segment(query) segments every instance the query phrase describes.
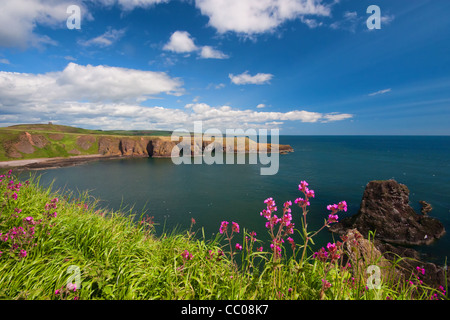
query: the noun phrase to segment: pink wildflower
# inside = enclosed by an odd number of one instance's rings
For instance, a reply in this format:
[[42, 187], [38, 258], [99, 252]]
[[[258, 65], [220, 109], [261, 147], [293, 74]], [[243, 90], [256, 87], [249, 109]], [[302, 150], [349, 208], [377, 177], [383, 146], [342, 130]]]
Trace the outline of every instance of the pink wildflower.
[[183, 250], [185, 251], [181, 254], [184, 260], [191, 260], [193, 256], [192, 255], [188, 250]]
[[440, 284], [439, 289], [442, 293], [444, 296], [446, 293], [446, 291], [442, 285], [441, 286]]
[[228, 224], [230, 223], [226, 221], [222, 221], [221, 224], [220, 228], [219, 229], [220, 234], [224, 234], [222, 233], [226, 232]]
[[346, 201], [341, 201], [340, 203], [339, 201], [338, 208], [341, 211], [343, 211], [347, 212], [347, 205]]
[[297, 198], [294, 202], [296, 204], [297, 204], [302, 207], [305, 206], [309, 206], [310, 204], [310, 202], [306, 199], [301, 198]]
[[301, 181], [299, 185], [299, 190], [304, 191], [308, 188], [305, 188], [309, 185], [308, 184], [306, 181]]
[[328, 224], [334, 223], [338, 222], [338, 217], [339, 219], [338, 215], [336, 215], [330, 214], [328, 217]]
[[240, 229], [239, 224], [235, 222], [232, 222], [232, 231], [238, 233], [239, 233]]
[[425, 269], [418, 266], [416, 268], [420, 274], [421, 272], [423, 276], [425, 273]]
[[308, 188], [305, 192], [305, 195], [310, 198], [314, 198], [315, 196], [314, 190], [309, 190]]
[[71, 291], [75, 292], [77, 288], [76, 284], [72, 283], [68, 283], [67, 286], [66, 286], [69, 291]]
[[332, 286], [330, 282], [329, 283], [326, 279], [322, 279], [322, 286], [324, 290], [325, 290], [331, 287]]
[[295, 243], [294, 240], [290, 237], [288, 237], [287, 240], [291, 245], [291, 247], [294, 251], [295, 247]]
[[292, 202], [290, 201], [286, 201], [284, 204], [284, 208], [286, 208], [290, 206], [292, 206]]

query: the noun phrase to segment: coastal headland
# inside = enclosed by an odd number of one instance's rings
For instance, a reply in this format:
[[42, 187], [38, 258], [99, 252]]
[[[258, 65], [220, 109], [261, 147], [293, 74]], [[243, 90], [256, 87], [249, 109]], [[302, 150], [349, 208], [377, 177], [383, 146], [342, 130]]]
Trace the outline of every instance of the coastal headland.
[[[0, 168], [44, 169], [74, 165], [101, 159], [111, 159], [127, 157], [171, 158], [173, 149], [183, 140], [173, 141], [170, 131], [161, 131], [138, 130], [130, 131], [112, 131], [90, 130], [66, 126], [47, 124], [32, 124], [28, 125], [19, 125], [0, 128]], [[247, 137], [235, 137], [232, 144], [226, 139], [191, 139], [191, 145], [192, 155], [212, 148], [225, 153], [271, 152], [275, 145], [254, 142]], [[275, 150], [280, 153], [294, 152], [290, 145], [276, 145]]]

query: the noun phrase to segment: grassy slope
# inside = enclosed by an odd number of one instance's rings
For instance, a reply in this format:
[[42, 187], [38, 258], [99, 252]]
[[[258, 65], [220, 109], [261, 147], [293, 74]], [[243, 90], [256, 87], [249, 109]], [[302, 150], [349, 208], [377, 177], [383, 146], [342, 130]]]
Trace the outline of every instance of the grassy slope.
[[[74, 156], [69, 151], [74, 150], [78, 150], [80, 155], [85, 155], [96, 154], [98, 151], [98, 139], [100, 136], [133, 137], [138, 136], [165, 137], [170, 136], [171, 133], [167, 131], [141, 130], [134, 130], [130, 131], [120, 130], [111, 131], [91, 130], [67, 126], [44, 124], [24, 124], [0, 128], [0, 161], [41, 158], [64, 157]], [[21, 133], [27, 132], [33, 135], [36, 134], [43, 135], [50, 143], [42, 148], [35, 147], [35, 152], [30, 154], [22, 153], [22, 158], [14, 158], [8, 157], [5, 148], [7, 144], [16, 141]], [[77, 145], [77, 138], [83, 135], [94, 136], [96, 140], [87, 151]], [[64, 135], [62, 139], [55, 139], [54, 136], [60, 134]]]

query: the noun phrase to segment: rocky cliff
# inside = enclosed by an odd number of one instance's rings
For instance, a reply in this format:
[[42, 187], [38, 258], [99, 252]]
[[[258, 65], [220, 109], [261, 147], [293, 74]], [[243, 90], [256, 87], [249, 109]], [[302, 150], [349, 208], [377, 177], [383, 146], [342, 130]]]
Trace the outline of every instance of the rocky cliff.
[[[95, 154], [105, 156], [148, 157], [172, 157], [172, 150], [178, 151], [177, 145], [184, 140], [172, 141], [170, 136], [124, 136], [93, 134], [79, 134], [70, 132], [41, 132], [12, 130], [7, 132], [7, 138], [2, 140], [0, 144], [0, 157], [4, 160], [43, 158], [49, 158], [91, 155]], [[218, 141], [203, 141], [200, 136], [190, 142], [192, 155], [198, 155], [205, 151], [220, 150], [224, 152], [256, 152], [264, 150], [271, 151], [272, 145], [266, 144], [250, 143], [248, 138], [234, 138], [234, 146], [225, 139]], [[292, 147], [288, 145], [278, 145], [280, 153], [293, 152]]]
[[[153, 157], [160, 157], [164, 158], [171, 157], [173, 149], [179, 155], [180, 148], [178, 146], [185, 146], [187, 149], [189, 142], [183, 144], [182, 140], [178, 141], [172, 141], [167, 137], [149, 138], [143, 137], [133, 138], [111, 137], [100, 137], [98, 141], [98, 153], [107, 156]], [[237, 142], [235, 139], [235, 146], [226, 143], [225, 139], [222, 141], [206, 141], [191, 139], [190, 144], [191, 155], [198, 155], [205, 151], [219, 150], [225, 153], [230, 152], [254, 152], [265, 151], [270, 152], [272, 148], [271, 144], [265, 145], [253, 143], [249, 143], [247, 138], [236, 138], [245, 140]], [[279, 153], [293, 152], [293, 148], [288, 145], [278, 145]]]

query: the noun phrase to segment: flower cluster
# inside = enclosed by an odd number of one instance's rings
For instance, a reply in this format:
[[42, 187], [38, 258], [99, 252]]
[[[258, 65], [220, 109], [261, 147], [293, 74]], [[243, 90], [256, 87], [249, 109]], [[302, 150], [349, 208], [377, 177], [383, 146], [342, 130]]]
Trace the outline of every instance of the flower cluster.
[[[226, 233], [224, 234], [228, 235], [228, 228], [229, 222], [227, 221], [222, 221], [219, 230], [220, 234]], [[232, 222], [232, 232], [230, 236], [229, 236], [230, 238], [233, 234], [234, 233], [239, 233], [240, 231], [240, 227], [238, 223], [234, 222]]]
[[[0, 174], [0, 183], [3, 184], [5, 179], [8, 182], [6, 186], [7, 191], [4, 194], [5, 199], [10, 200], [17, 201], [18, 197], [18, 193], [23, 185], [19, 182], [17, 183], [16, 184], [12, 178], [12, 170], [9, 170], [6, 175], [2, 174], [1, 176]], [[28, 186], [28, 180], [25, 185]]]
[[[418, 275], [416, 276], [418, 284], [422, 285], [423, 283], [423, 282], [420, 277], [420, 273], [421, 275], [425, 275], [425, 269], [421, 267], [417, 266], [416, 269], [418, 273]], [[410, 280], [409, 283], [411, 286], [414, 285], [414, 282]]]
[[219, 229], [220, 234], [222, 234], [227, 231], [227, 227], [229, 223], [230, 222], [224, 221], [222, 221]]
[[[20, 202], [18, 200], [21, 195], [23, 189], [28, 187], [30, 183], [27, 181], [23, 184], [20, 182], [15, 183], [11, 170], [5, 175], [0, 175], [0, 184], [6, 191], [3, 195], [5, 200], [4, 205], [4, 209], [0, 213], [0, 219], [2, 212], [8, 212], [11, 214], [6, 217], [6, 220], [0, 221], [7, 231], [5, 232], [0, 232], [0, 241], [9, 249], [10, 257], [16, 257], [22, 259], [28, 256], [31, 249], [37, 245], [35, 242], [37, 235], [41, 233], [43, 229], [48, 230], [48, 227], [52, 227], [49, 222], [58, 215], [56, 211], [58, 205], [59, 199], [55, 198], [45, 204], [43, 213], [41, 219], [36, 219], [32, 216], [24, 216], [24, 212], [19, 206]], [[1, 257], [4, 252], [0, 252]]]
[[[224, 252], [223, 251], [219, 249], [217, 252], [217, 256], [216, 261], [221, 261], [223, 256], [224, 256]], [[215, 254], [212, 250], [209, 250], [208, 253], [207, 259], [210, 260], [212, 260]]]
[[340, 210], [341, 211], [347, 212], [347, 205], [346, 201], [342, 201], [337, 204], [329, 205], [327, 206], [327, 210], [331, 211], [331, 214], [329, 214], [327, 222], [329, 224], [338, 222], [338, 218], [339, 218], [337, 214]]
[[[281, 218], [274, 214], [277, 210], [276, 202], [271, 198], [267, 198], [264, 202], [267, 208], [260, 212], [260, 216], [264, 216], [267, 221], [265, 225], [269, 232], [272, 238], [272, 242], [270, 246], [274, 254], [274, 257], [278, 258], [281, 257], [282, 246], [285, 237], [293, 234], [295, 225], [292, 221], [292, 209], [291, 211], [292, 201], [286, 201], [283, 205], [283, 212]], [[295, 243], [293, 239], [289, 237], [289, 242], [294, 251], [295, 247]], [[278, 230], [275, 230], [275, 228], [278, 224]]]
[[[240, 231], [240, 227], [238, 223], [232, 221], [231, 234], [228, 234], [228, 228], [229, 222], [227, 221], [222, 221], [219, 230], [220, 234], [225, 234], [226, 235], [229, 242], [231, 260], [233, 260], [233, 250], [232, 246], [231, 241], [233, 237], [234, 233], [239, 233]], [[240, 250], [242, 250], [242, 247], [239, 243], [235, 245], [235, 249]]]
[[[77, 285], [74, 283], [68, 283], [65, 288], [63, 287], [62, 287], [59, 289], [55, 290], [55, 295], [57, 298], [66, 300], [73, 295], [71, 294], [77, 292]], [[72, 300], [79, 300], [79, 296], [73, 296]]]
[[279, 258], [281, 257], [282, 245], [284, 242], [284, 241], [281, 237], [281, 239], [274, 238], [276, 239], [273, 239], [271, 244], [270, 247], [274, 253], [275, 257]]
[[188, 250], [184, 250], [182, 254], [181, 255], [184, 261], [192, 260], [193, 256]]
[[272, 217], [272, 213], [277, 211], [277, 207], [273, 198], [268, 198], [263, 202], [267, 204], [267, 208], [260, 212], [260, 215], [265, 217], [267, 219], [266, 226], [270, 231], [273, 235], [274, 227], [278, 224], [280, 224], [279, 228], [279, 232], [283, 232], [283, 235], [293, 234], [295, 225], [292, 222], [292, 217], [291, 210], [290, 206], [292, 206], [292, 201], [286, 201], [283, 206], [283, 214], [280, 219], [275, 213]]
[[40, 224], [42, 221], [35, 221], [33, 217], [30, 216], [23, 219], [22, 222], [23, 226], [13, 227], [9, 230], [6, 234], [0, 233], [0, 240], [4, 242], [10, 242], [11, 244], [10, 250], [13, 255], [17, 255], [21, 259], [26, 257], [28, 253], [27, 250], [33, 246], [37, 246], [33, 243], [35, 232], [35, 225]]
[[294, 203], [299, 205], [301, 208], [306, 209], [307, 206], [310, 206], [310, 202], [309, 199], [315, 197], [315, 193], [314, 190], [310, 190], [308, 187], [309, 184], [305, 181], [301, 181], [298, 187], [299, 190], [302, 191], [305, 197], [303, 198], [300, 197], [300, 198], [295, 199]]
[[53, 219], [57, 217], [57, 212], [55, 211], [58, 207], [59, 198], [55, 198], [50, 201], [51, 202], [45, 204], [43, 216], [43, 227], [48, 236], [51, 233], [47, 230], [52, 227], [55, 225], [51, 223]]
[[52, 210], [54, 210], [58, 208], [57, 203], [59, 202], [59, 198], [55, 198], [51, 200], [50, 203], [45, 204], [44, 211], [44, 215], [48, 220], [57, 216], [57, 212]]

